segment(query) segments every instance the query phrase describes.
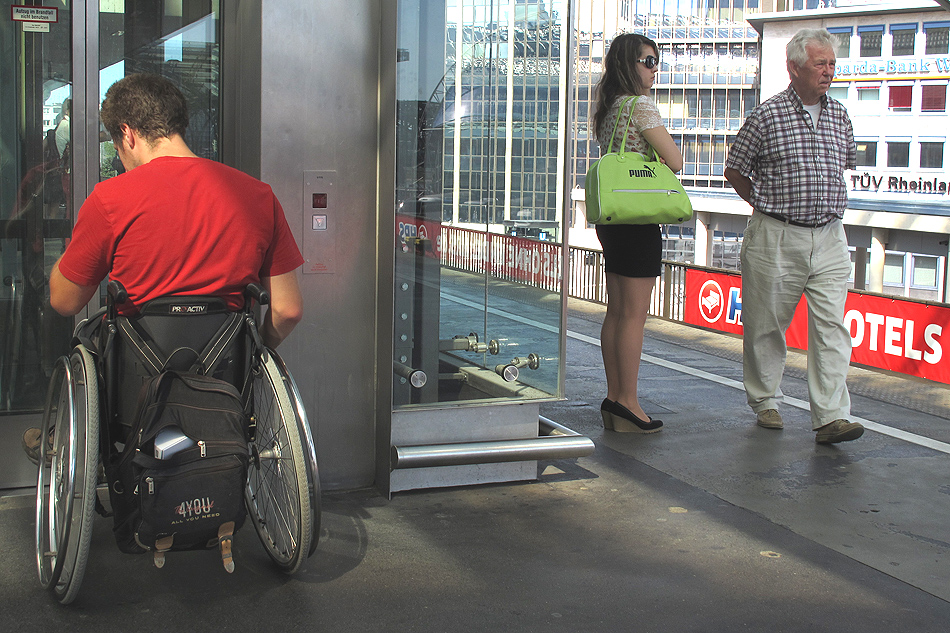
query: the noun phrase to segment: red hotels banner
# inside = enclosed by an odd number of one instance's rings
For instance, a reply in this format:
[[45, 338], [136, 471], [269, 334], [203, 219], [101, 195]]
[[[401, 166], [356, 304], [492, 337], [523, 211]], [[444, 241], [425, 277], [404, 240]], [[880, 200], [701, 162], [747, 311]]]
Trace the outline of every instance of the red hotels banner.
[[[950, 328], [950, 307], [914, 301], [849, 291], [844, 319], [852, 338], [852, 362], [950, 384], [950, 363], [943, 359], [943, 332]], [[694, 325], [737, 334], [742, 334], [741, 305], [741, 277], [737, 274], [721, 273], [697, 269], [686, 269], [684, 322]], [[799, 349], [807, 349], [807, 325], [805, 299], [800, 302], [786, 335], [789, 346]]]

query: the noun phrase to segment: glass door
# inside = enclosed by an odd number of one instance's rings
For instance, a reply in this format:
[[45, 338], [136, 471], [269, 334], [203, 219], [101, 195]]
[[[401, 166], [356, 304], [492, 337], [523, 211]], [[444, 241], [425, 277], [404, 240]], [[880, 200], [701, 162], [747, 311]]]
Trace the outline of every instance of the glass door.
[[25, 3], [0, 0], [0, 15], [14, 18], [0, 20], [0, 167], [0, 213], [3, 228], [0, 241], [0, 414], [31, 412], [41, 409], [53, 363], [67, 349], [73, 321], [58, 315], [49, 306], [48, 278], [52, 267], [64, 248], [72, 226], [71, 185], [73, 181], [70, 126], [72, 95], [71, 38], [71, 11], [64, 2], [46, 2], [42, 12], [31, 13], [14, 6]]
[[[0, 0], [0, 51], [0, 302], [0, 447], [0, 489], [31, 486], [36, 472], [20, 450], [20, 436], [27, 427], [38, 425], [53, 363], [68, 351], [75, 319], [58, 316], [50, 307], [48, 282], [51, 270], [68, 243], [79, 206], [96, 182], [122, 172], [112, 141], [98, 123], [98, 106], [110, 85], [127, 74], [145, 72], [161, 74], [175, 81], [189, 102], [190, 120], [186, 141], [198, 156], [219, 159], [220, 18], [218, 0], [45, 0], [30, 7], [24, 0]], [[99, 307], [102, 296], [89, 307]]]
[[[0, 62], [0, 205], [4, 225], [0, 243], [0, 413], [36, 413], [42, 409], [49, 374], [55, 358], [67, 352], [74, 320], [57, 315], [49, 306], [48, 278], [69, 239], [76, 212], [72, 199], [81, 200], [89, 191], [81, 191], [75, 198], [73, 190], [123, 171], [110, 139], [103, 129], [82, 163], [97, 174], [74, 174], [73, 138], [88, 122], [79, 122], [71, 131], [73, 94], [72, 8], [84, 15], [84, 2], [45, 1], [43, 11], [27, 12], [19, 0], [0, 0], [0, 14], [15, 18], [0, 21], [3, 45]], [[174, 0], [139, 2], [131, 0], [100, 0], [98, 28], [98, 104], [111, 84], [129, 73], [148, 72], [164, 75], [176, 82], [189, 101], [190, 123], [185, 140], [197, 155], [218, 159], [218, 111], [220, 65], [218, 4], [217, 0]]]

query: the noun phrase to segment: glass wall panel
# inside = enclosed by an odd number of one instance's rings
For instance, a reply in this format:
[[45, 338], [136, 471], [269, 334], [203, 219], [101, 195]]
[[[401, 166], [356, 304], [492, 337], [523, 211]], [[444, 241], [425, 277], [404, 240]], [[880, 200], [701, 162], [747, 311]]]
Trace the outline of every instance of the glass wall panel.
[[913, 86], [908, 85], [892, 86], [888, 87], [889, 95], [888, 107], [900, 111], [910, 110], [912, 106], [912, 102]]
[[883, 281], [885, 285], [890, 285], [903, 286], [904, 282], [904, 274], [905, 254], [893, 253], [889, 252], [885, 254], [885, 261]]
[[912, 285], [916, 287], [932, 288], [936, 288], [938, 284], [938, 268], [939, 258], [925, 255], [913, 255]]
[[71, 11], [60, 3], [47, 3], [53, 11], [48, 22], [21, 22], [11, 9], [24, 2], [0, 0], [0, 39], [4, 63], [0, 65], [0, 205], [3, 230], [0, 234], [0, 375], [0, 413], [40, 411], [55, 358], [67, 351], [74, 320], [61, 317], [50, 308], [48, 282], [52, 267], [61, 254], [70, 235], [72, 212], [70, 197], [72, 170], [70, 122], [72, 98], [71, 54]]
[[921, 112], [942, 112], [946, 111], [946, 106], [947, 84], [941, 84], [937, 85], [921, 85]]
[[844, 101], [848, 99], [849, 88], [846, 84], [845, 86], [833, 86], [828, 89], [826, 94], [831, 97], [839, 101]]
[[851, 28], [836, 28], [832, 27], [829, 30], [836, 41], [836, 58], [841, 59], [849, 58], [850, 52]]
[[562, 55], [566, 53], [567, 2], [552, 0], [406, 0], [399, 3], [397, 36], [400, 53], [397, 69], [397, 177], [394, 352], [394, 404], [396, 408], [447, 403], [551, 398], [559, 393], [563, 192], [564, 131], [563, 120], [565, 89]]
[[[40, 411], [53, 361], [68, 350], [74, 319], [59, 316], [49, 306], [48, 280], [52, 267], [66, 246], [77, 211], [72, 205], [73, 189], [90, 180], [83, 174], [73, 174], [72, 98], [83, 100], [85, 94], [74, 94], [72, 82], [72, 2], [45, 2], [52, 15], [50, 22], [26, 22], [14, 19], [0, 20], [4, 64], [0, 64], [0, 203], [3, 209], [3, 231], [0, 235], [0, 338], [0, 413]], [[99, 0], [94, 5], [99, 7], [99, 100], [114, 81], [131, 72], [155, 72], [173, 78], [189, 100], [191, 122], [186, 140], [198, 155], [217, 158], [218, 72], [217, 0], [169, 0], [165, 1]], [[86, 161], [100, 178], [113, 176], [122, 169], [108, 135], [101, 130], [98, 144], [91, 147]], [[12, 8], [25, 3], [0, 0], [0, 15], [16, 16]]]

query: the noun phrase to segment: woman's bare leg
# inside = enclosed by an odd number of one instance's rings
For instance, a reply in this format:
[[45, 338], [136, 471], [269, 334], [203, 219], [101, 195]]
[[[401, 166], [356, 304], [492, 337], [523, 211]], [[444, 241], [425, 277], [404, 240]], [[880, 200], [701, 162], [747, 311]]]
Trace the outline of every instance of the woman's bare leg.
[[638, 376], [643, 343], [645, 323], [656, 278], [631, 278], [607, 272], [606, 277], [608, 300], [608, 306], [601, 333], [601, 346], [608, 386], [607, 398], [620, 403], [642, 420], [650, 419], [640, 405], [638, 398]]

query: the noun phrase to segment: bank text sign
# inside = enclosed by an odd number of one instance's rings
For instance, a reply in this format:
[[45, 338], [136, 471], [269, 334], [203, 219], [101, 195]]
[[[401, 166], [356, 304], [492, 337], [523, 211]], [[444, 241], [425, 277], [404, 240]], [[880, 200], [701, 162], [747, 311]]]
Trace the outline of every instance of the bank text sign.
[[944, 57], [909, 58], [903, 58], [853, 61], [839, 61], [835, 69], [835, 77], [840, 80], [871, 77], [896, 76], [912, 75], [950, 72], [950, 58]]

